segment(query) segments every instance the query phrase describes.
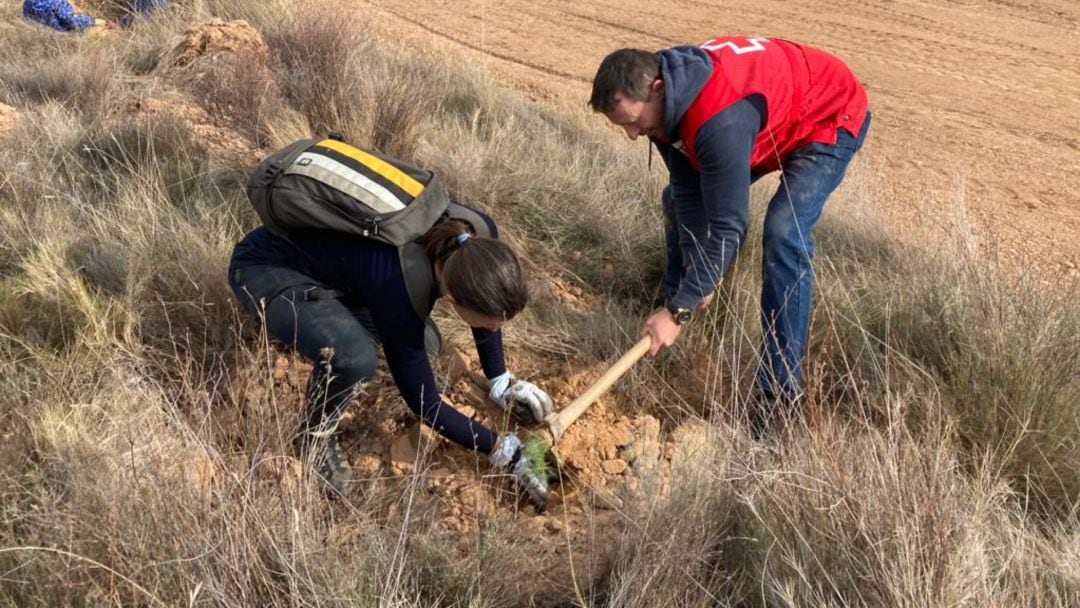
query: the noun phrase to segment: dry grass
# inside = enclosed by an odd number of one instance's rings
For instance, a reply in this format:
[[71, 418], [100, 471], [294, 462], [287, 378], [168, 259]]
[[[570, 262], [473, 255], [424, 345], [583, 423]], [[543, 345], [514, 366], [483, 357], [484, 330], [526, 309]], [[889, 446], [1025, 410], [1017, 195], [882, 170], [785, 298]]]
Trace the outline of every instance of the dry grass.
[[[662, 255], [658, 199], [662, 177], [585, 112], [546, 113], [495, 87], [488, 75], [381, 42], [361, 16], [282, 3], [194, 2], [166, 21], [142, 23], [122, 37], [91, 42], [21, 25], [0, 29], [0, 98], [21, 110], [0, 150], [0, 605], [513, 606], [529, 602], [519, 591], [519, 576], [533, 576], [528, 548], [509, 515], [493, 517], [477, 550], [462, 556], [411, 480], [345, 504], [329, 502], [287, 463], [298, 395], [276, 393], [270, 376], [274, 351], [258, 328], [240, 319], [223, 277], [230, 247], [255, 220], [242, 193], [246, 167], [203, 140], [188, 118], [165, 114], [135, 118], [118, 111], [119, 101], [180, 83], [211, 115], [230, 124], [256, 148], [329, 129], [440, 171], [455, 196], [493, 213], [527, 253], [531, 267], [589, 287], [605, 308], [577, 313], [544, 296], [506, 332], [510, 350], [609, 355], [625, 345], [655, 294]], [[628, 376], [622, 389], [676, 432], [671, 471], [641, 470], [624, 503], [621, 537], [609, 550], [613, 569], [600, 588], [555, 590], [543, 601], [557, 605], [1067, 606], [1080, 604], [1080, 547], [1076, 517], [1080, 465], [1080, 307], [1021, 284], [1007, 284], [989, 261], [898, 249], [886, 237], [832, 217], [819, 232], [818, 289], [805, 411], [775, 438], [755, 443], [739, 424], [756, 358], [759, 254], [754, 233], [714, 306], [665, 358]], [[189, 21], [210, 15], [247, 19], [264, 33], [273, 59], [266, 71], [253, 70], [245, 58], [226, 58], [196, 78], [172, 80], [160, 62]]]
[[[0, 60], [0, 100], [10, 105], [40, 104], [49, 101], [56, 101], [79, 113], [84, 121], [91, 121], [108, 111], [110, 100], [109, 96], [116, 89], [115, 77], [108, 54], [108, 50], [92, 43], [88, 42], [80, 45], [70, 44], [43, 45], [42, 54], [28, 58], [8, 57]], [[17, 39], [4, 44], [19, 44]]]
[[212, 115], [221, 116], [240, 132], [259, 146], [271, 145], [272, 124], [281, 118], [282, 108], [279, 90], [272, 73], [263, 58], [251, 53], [231, 53], [224, 56], [211, 58], [207, 61], [200, 61], [189, 67], [183, 78], [198, 100]]

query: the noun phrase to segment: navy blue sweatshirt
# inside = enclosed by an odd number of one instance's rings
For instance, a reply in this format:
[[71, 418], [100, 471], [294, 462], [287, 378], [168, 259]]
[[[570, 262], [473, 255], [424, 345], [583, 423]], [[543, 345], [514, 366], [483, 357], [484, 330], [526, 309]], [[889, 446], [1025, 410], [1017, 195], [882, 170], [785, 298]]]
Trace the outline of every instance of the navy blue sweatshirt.
[[[715, 289], [740, 248], [746, 233], [749, 213], [749, 190], [752, 180], [750, 162], [754, 141], [765, 120], [765, 101], [759, 96], [749, 96], [720, 111], [702, 126], [696, 135], [695, 149], [699, 158], [700, 171], [693, 168], [679, 141], [679, 125], [684, 115], [712, 73], [712, 59], [699, 47], [681, 46], [659, 52], [664, 90], [664, 127], [671, 144], [653, 140], [669, 170], [671, 191], [674, 201], [674, 222], [678, 235], [678, 249], [668, 251], [669, 259], [664, 279], [667, 295], [672, 304], [681, 308], [693, 308]], [[678, 264], [670, 259], [673, 255], [679, 255]]]
[[[291, 243], [274, 235], [264, 228], [258, 228], [247, 235], [234, 251], [232, 264], [237, 267], [268, 264], [285, 266], [306, 273], [315, 272], [314, 278], [326, 286], [347, 291], [351, 300], [370, 310], [392, 376], [407, 405], [429, 426], [456, 443], [483, 453], [490, 453], [497, 438], [493, 431], [470, 419], [442, 400], [424, 344], [424, 319], [418, 316], [408, 296], [396, 248], [367, 239], [334, 231], [309, 230], [290, 233]], [[501, 333], [474, 327], [472, 331], [483, 371], [489, 379], [506, 372]], [[497, 230], [490, 218], [484, 215], [493, 236], [497, 236]]]

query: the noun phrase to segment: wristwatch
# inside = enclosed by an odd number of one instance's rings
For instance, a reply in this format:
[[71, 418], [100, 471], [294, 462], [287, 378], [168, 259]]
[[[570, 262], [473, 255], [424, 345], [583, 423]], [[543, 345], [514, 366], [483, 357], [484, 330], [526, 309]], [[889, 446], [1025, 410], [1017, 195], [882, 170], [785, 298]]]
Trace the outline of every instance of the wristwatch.
[[691, 319], [692, 309], [677, 307], [669, 301], [665, 306], [667, 310], [671, 313], [676, 323], [681, 326], [687, 323]]

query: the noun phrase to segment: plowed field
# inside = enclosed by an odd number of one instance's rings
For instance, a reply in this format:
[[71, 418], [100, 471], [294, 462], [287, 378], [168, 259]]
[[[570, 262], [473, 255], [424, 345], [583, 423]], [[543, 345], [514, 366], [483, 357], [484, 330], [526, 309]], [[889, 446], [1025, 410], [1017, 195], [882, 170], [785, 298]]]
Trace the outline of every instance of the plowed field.
[[1033, 268], [1050, 286], [1078, 273], [1080, 250], [1080, 3], [1073, 0], [845, 0], [836, 1], [730, 0], [724, 2], [611, 0], [589, 2], [555, 1], [375, 0], [360, 5], [396, 37], [418, 47], [464, 52], [467, 58], [486, 64], [501, 80], [546, 103], [584, 105], [598, 61], [611, 50], [626, 46], [655, 49], [682, 44], [696, 44], [723, 34], [750, 34], [788, 38], [827, 49], [847, 61], [868, 88], [875, 119], [858, 171], [872, 183], [865, 201], [877, 209], [898, 238], [914, 243], [971, 232], [980, 250], [996, 256], [1009, 273]]

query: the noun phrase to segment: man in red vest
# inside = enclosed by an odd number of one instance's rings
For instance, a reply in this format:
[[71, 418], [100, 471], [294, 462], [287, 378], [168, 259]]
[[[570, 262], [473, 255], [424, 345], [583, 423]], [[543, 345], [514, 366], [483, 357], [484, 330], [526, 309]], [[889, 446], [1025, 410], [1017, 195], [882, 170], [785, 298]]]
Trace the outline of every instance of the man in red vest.
[[603, 60], [593, 81], [590, 106], [624, 129], [633, 141], [644, 134], [655, 144], [669, 170], [670, 182], [662, 195], [666, 222], [667, 262], [664, 279], [666, 303], [646, 320], [641, 331], [654, 339], [651, 355], [672, 344], [694, 311], [708, 306], [721, 279], [742, 245], [747, 230], [750, 184], [766, 173], [781, 170], [780, 186], [768, 205], [763, 230], [762, 346], [757, 380], [760, 406], [753, 416], [754, 431], [760, 433], [778, 403], [793, 404], [800, 396], [801, 362], [805, 354], [811, 312], [813, 239], [810, 234], [830, 193], [838, 186], [853, 155], [861, 147], [870, 123], [866, 93], [848, 67], [839, 59], [814, 48], [779, 39], [739, 36], [714, 39], [698, 47], [682, 46], [656, 52], [633, 49], [616, 50]]

